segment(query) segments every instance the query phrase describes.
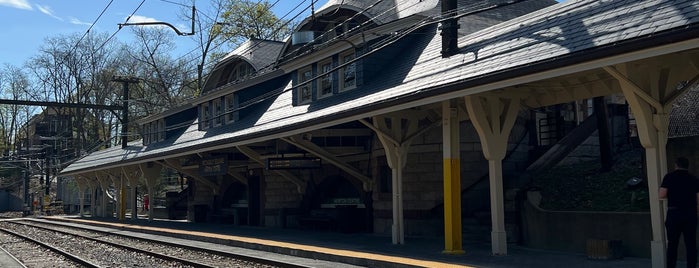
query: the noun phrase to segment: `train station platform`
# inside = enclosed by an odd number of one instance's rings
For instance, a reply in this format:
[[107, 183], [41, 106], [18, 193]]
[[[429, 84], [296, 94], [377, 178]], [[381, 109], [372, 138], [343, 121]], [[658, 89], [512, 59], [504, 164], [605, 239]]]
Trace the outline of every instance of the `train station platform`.
[[45, 217], [46, 219], [85, 224], [180, 238], [210, 242], [256, 250], [272, 252], [312, 259], [318, 259], [355, 265], [365, 267], [560, 267], [575, 268], [579, 267], [626, 268], [651, 267], [651, 259], [625, 257], [615, 260], [592, 260], [582, 253], [559, 252], [533, 249], [515, 245], [508, 245], [508, 256], [493, 256], [490, 252], [490, 245], [486, 243], [464, 243], [465, 254], [459, 255], [442, 254], [444, 243], [442, 239], [406, 237], [404, 245], [392, 245], [390, 237], [363, 233], [338, 233], [326, 231], [312, 231], [289, 229], [258, 227], [162, 220], [149, 221], [142, 219], [119, 221], [115, 219], [80, 217]]

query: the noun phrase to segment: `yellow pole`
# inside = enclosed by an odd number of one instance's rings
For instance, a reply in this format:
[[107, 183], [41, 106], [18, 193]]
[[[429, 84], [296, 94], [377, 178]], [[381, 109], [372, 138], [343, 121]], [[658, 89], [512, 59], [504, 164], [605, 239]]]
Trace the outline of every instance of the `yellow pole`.
[[125, 219], [126, 205], [126, 189], [125, 185], [124, 180], [125, 179], [121, 178], [120, 198], [120, 203], [119, 220], [123, 220]]
[[460, 167], [459, 125], [458, 112], [457, 108], [452, 107], [451, 101], [443, 101], [442, 123], [443, 137], [443, 163], [444, 197], [445, 247], [443, 253], [448, 254], [463, 254], [462, 239], [461, 204]]

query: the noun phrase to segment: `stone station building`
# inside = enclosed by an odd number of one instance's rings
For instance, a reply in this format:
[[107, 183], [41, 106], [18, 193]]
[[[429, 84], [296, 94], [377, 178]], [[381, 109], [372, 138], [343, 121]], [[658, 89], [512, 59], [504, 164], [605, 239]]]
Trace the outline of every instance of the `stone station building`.
[[[286, 43], [252, 39], [222, 60], [209, 75], [202, 96], [186, 105], [142, 120], [143, 139], [129, 143], [125, 148], [112, 148], [91, 154], [62, 170], [64, 176], [74, 176], [83, 190], [126, 189], [144, 179], [151, 194], [164, 167], [178, 171], [190, 181], [184, 201], [189, 220], [229, 220], [237, 224], [391, 234], [393, 244], [403, 244], [405, 235], [445, 236], [445, 253], [462, 253], [462, 236], [470, 234], [461, 219], [487, 211], [493, 255], [507, 255], [507, 241], [514, 238], [517, 207], [512, 204], [519, 182], [517, 174], [532, 163], [530, 138], [539, 133], [527, 124], [536, 109], [603, 96], [624, 96], [635, 118], [640, 142], [645, 150], [648, 189], [656, 189], [667, 168], [666, 152], [668, 116], [674, 99], [696, 83], [699, 69], [699, 3], [695, 1], [571, 1], [564, 3], [534, 0], [511, 3], [503, 1], [376, 1], [332, 1], [301, 23]], [[664, 239], [662, 204], [654, 191], [650, 191], [652, 237], [650, 248], [654, 268], [664, 266]], [[95, 202], [93, 215], [106, 215]]]

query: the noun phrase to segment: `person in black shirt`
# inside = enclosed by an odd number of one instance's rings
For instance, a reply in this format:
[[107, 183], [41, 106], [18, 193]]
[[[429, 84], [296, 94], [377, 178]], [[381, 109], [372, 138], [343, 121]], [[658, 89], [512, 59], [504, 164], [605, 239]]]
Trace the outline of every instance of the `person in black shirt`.
[[665, 224], [668, 238], [667, 259], [667, 267], [672, 268], [676, 267], [677, 253], [680, 235], [683, 235], [686, 249], [686, 253], [687, 267], [695, 268], [697, 261], [696, 230], [698, 209], [696, 204], [699, 197], [699, 180], [688, 171], [689, 162], [687, 158], [679, 157], [675, 162], [675, 170], [665, 175], [659, 190], [659, 198], [663, 199], [667, 198], [668, 208]]

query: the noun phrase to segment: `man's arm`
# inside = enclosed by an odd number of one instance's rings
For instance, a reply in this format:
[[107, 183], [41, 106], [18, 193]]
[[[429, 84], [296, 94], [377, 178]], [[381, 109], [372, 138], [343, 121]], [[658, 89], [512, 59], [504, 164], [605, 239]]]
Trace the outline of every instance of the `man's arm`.
[[[667, 197], [668, 188], [660, 187], [658, 193], [658, 198], [661, 199], [666, 199]], [[697, 193], [697, 196], [699, 202], [699, 193]]]

